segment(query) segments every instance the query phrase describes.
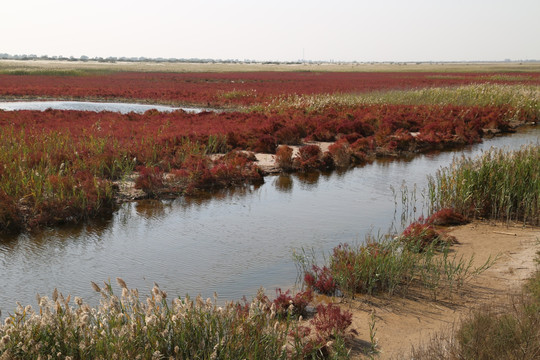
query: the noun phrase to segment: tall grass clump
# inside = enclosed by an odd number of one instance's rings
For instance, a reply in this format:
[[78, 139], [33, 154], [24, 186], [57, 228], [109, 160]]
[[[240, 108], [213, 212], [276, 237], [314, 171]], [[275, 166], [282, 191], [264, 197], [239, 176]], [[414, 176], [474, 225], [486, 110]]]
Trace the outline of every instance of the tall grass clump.
[[204, 300], [200, 296], [193, 300], [189, 297], [169, 299], [164, 291], [155, 285], [149, 297], [141, 299], [136, 289], [129, 289], [123, 279], [116, 279], [123, 290], [120, 296], [115, 295], [109, 282], [102, 287], [92, 282], [93, 289], [101, 294], [100, 306], [92, 308], [80, 298], [65, 297], [55, 290], [51, 298], [37, 296], [39, 310], [18, 304], [14, 314], [8, 316], [0, 327], [0, 359], [219, 359], [346, 359], [347, 355], [344, 339], [347, 327], [351, 324], [351, 314], [331, 305], [321, 305], [316, 315], [308, 322], [300, 322], [294, 305], [302, 306], [309, 298], [309, 294], [305, 293], [292, 297], [289, 292], [281, 293], [273, 303], [261, 292], [251, 301], [233, 302], [218, 306], [217, 298]]
[[540, 223], [540, 145], [527, 145], [516, 151], [507, 152], [502, 149], [492, 149], [473, 159], [464, 157], [455, 159], [450, 166], [439, 170], [435, 175], [429, 179], [429, 195], [433, 209], [452, 208], [467, 217], [476, 218], [487, 218], [505, 221], [519, 221], [536, 225]]

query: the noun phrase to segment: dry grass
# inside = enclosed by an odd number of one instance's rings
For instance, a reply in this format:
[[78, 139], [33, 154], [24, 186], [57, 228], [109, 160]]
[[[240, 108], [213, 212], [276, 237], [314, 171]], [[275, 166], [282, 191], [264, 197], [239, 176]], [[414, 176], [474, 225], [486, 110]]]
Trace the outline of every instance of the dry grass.
[[[501, 106], [508, 105], [517, 110], [513, 116], [518, 117], [521, 113], [537, 117], [540, 112], [540, 87], [535, 85], [504, 85], [488, 83], [480, 84], [463, 85], [455, 87], [443, 87], [373, 92], [361, 94], [338, 94], [293, 95], [275, 98], [272, 103], [264, 106], [264, 111], [269, 108], [282, 109], [292, 108], [303, 109], [314, 112], [327, 108], [336, 108], [378, 104], [427, 105], [445, 106], [449, 105], [460, 106]], [[254, 105], [255, 110], [261, 105]]]
[[501, 304], [490, 304], [474, 311], [451, 332], [436, 334], [426, 345], [413, 349], [412, 358], [419, 360], [428, 359], [444, 359], [448, 360], [461, 359], [538, 359], [540, 355], [540, 271], [537, 271], [527, 283], [523, 295], [512, 297], [508, 302]]
[[91, 307], [77, 296], [72, 303], [70, 295], [66, 298], [55, 289], [51, 299], [37, 295], [40, 310], [35, 310], [29, 305], [24, 307], [19, 304], [14, 314], [10, 314], [0, 326], [0, 359], [192, 359], [344, 359], [348, 357], [344, 342], [345, 330], [350, 324], [350, 314], [330, 305], [317, 307], [317, 313], [310, 321], [315, 330], [305, 326], [295, 314], [295, 302], [299, 298], [290, 296], [289, 292], [281, 293], [279, 298], [283, 304], [269, 301], [262, 291], [250, 302], [244, 301], [217, 306], [217, 297], [204, 301], [200, 296], [193, 300], [188, 297], [168, 300], [165, 292], [155, 285], [149, 297], [141, 299], [136, 289], [129, 289], [123, 279], [116, 279], [122, 290], [120, 297], [114, 294], [110, 283], [105, 283], [103, 288], [92, 282], [94, 290], [100, 293], [102, 298], [99, 307]]

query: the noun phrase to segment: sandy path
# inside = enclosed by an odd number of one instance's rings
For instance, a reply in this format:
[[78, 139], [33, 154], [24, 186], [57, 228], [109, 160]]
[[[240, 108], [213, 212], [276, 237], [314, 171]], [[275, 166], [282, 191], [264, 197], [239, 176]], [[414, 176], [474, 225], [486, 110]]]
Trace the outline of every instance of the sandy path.
[[437, 332], [451, 329], [452, 325], [478, 305], [505, 300], [509, 295], [519, 293], [523, 283], [534, 271], [536, 253], [540, 248], [540, 228], [529, 228], [481, 223], [473, 223], [467, 225], [451, 228], [449, 232], [457, 238], [460, 243], [452, 248], [458, 256], [464, 255], [467, 259], [474, 254], [474, 263], [476, 267], [482, 264], [491, 256], [500, 256], [494, 265], [472, 281], [462, 296], [453, 296], [433, 301], [429, 294], [416, 294], [407, 298], [399, 297], [374, 297], [364, 296], [351, 301], [346, 301], [341, 305], [353, 312], [353, 327], [359, 334], [353, 342], [353, 350], [351, 354], [353, 359], [362, 359], [361, 350], [370, 344], [369, 328], [371, 313], [375, 314], [376, 338], [378, 342], [379, 359], [408, 358], [412, 346], [417, 346], [424, 342]]

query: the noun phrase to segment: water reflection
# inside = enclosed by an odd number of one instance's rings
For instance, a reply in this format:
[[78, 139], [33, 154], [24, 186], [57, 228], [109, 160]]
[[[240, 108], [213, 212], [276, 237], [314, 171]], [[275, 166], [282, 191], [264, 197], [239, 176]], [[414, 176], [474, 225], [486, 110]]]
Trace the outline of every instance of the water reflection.
[[300, 185], [302, 189], [306, 189], [307, 190], [315, 188], [321, 176], [321, 172], [317, 171], [309, 171], [311, 172], [299, 173], [295, 174], [295, 178], [298, 179]]
[[215, 290], [222, 299], [238, 299], [245, 295], [251, 298], [262, 285], [271, 293], [275, 287], [287, 288], [295, 283], [296, 272], [291, 256], [292, 249], [302, 247], [328, 251], [341, 242], [358, 242], [372, 229], [388, 229], [395, 210], [395, 199], [390, 188], [400, 189], [404, 179], [410, 187], [416, 183], [421, 190], [426, 182], [426, 174], [433, 174], [436, 169], [449, 164], [453, 156], [461, 154], [473, 155], [494, 146], [518, 147], [524, 143], [537, 142], [540, 131], [533, 129], [507, 137], [493, 139], [457, 152], [425, 154], [409, 159], [394, 161], [379, 161], [346, 171], [324, 173], [318, 172], [267, 177], [264, 184], [219, 190], [199, 196], [162, 201], [149, 200], [123, 204], [111, 218], [78, 226], [49, 229], [36, 234], [24, 234], [0, 241], [0, 308], [4, 315], [15, 308], [15, 301], [32, 305], [36, 293], [50, 294], [55, 287], [65, 294], [71, 293], [97, 303], [100, 297], [91, 290], [90, 281], [100, 282], [121, 277], [132, 287], [138, 288], [142, 294], [148, 294], [155, 280], [172, 296], [185, 294], [211, 296]]
[[166, 215], [166, 207], [170, 208], [170, 204], [164, 201], [154, 200], [142, 200], [135, 203], [135, 210], [137, 215], [142, 217], [146, 219], [150, 219], [162, 217]]
[[289, 193], [292, 192], [293, 186], [293, 178], [291, 174], [280, 174], [276, 176], [275, 177], [273, 183], [277, 190], [285, 193]]

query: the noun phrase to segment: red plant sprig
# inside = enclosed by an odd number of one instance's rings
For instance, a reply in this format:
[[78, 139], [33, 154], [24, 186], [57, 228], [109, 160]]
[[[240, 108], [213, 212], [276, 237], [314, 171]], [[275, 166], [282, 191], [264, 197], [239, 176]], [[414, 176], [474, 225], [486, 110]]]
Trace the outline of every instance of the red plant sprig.
[[322, 268], [317, 266], [318, 265], [313, 265], [311, 271], [306, 271], [304, 275], [304, 281], [308, 287], [313, 289], [321, 294], [332, 295], [336, 292], [337, 288], [336, 282], [334, 280], [331, 271], [328, 267], [324, 266]]

